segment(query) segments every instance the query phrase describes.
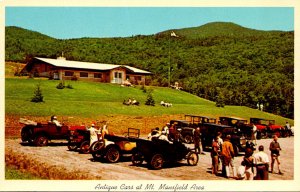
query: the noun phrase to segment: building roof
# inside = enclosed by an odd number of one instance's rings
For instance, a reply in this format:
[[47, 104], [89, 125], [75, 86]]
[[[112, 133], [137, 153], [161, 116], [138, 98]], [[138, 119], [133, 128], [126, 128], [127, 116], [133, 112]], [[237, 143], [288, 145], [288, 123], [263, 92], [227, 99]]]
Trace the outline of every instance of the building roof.
[[45, 58], [35, 57], [35, 59], [45, 62], [57, 67], [70, 68], [87, 69], [98, 70], [102, 71], [111, 70], [115, 68], [122, 67], [123, 67], [135, 73], [147, 74], [151, 74], [151, 72], [150, 72], [133, 67], [125, 65], [106, 64], [102, 63], [81, 62], [79, 61], [72, 61], [64, 59], [53, 59]]

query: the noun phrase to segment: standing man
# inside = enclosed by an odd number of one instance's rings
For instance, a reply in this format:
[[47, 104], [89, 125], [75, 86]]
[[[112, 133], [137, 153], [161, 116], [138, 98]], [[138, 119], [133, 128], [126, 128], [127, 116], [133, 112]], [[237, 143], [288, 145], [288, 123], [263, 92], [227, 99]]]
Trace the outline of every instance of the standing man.
[[259, 153], [258, 151], [255, 155], [254, 153], [254, 161], [256, 168], [256, 180], [266, 180], [270, 179], [268, 177], [269, 159], [268, 156], [264, 151], [264, 146], [260, 145], [258, 149], [259, 149]]
[[290, 122], [286, 122], [285, 128], [287, 132], [289, 137], [292, 135], [291, 127], [289, 123]]
[[277, 161], [278, 169], [278, 174], [283, 174], [280, 169], [280, 160], [279, 158], [281, 149], [280, 145], [278, 141], [278, 136], [276, 135], [273, 136], [273, 140], [270, 144], [270, 147], [269, 148], [271, 152], [271, 173], [273, 173], [273, 170], [275, 161]]
[[255, 146], [257, 143], [256, 142], [257, 132], [257, 128], [255, 124], [253, 124], [252, 133], [252, 137], [251, 135], [252, 139], [251, 137], [252, 143], [254, 141]]
[[226, 173], [226, 177], [229, 178], [230, 174], [229, 165], [232, 169], [233, 175], [233, 178], [236, 178], [236, 170], [234, 164], [234, 152], [232, 144], [230, 141], [231, 137], [230, 135], [227, 135], [223, 144], [222, 147], [223, 162], [225, 166]]
[[218, 142], [218, 137], [216, 136], [213, 141], [212, 146], [211, 154], [212, 162], [212, 174], [213, 174], [217, 175], [218, 173], [219, 156], [219, 152], [220, 148]]
[[201, 141], [201, 134], [200, 129], [198, 126], [197, 128], [193, 130], [193, 135], [194, 139], [193, 137], [195, 149], [195, 151], [198, 155], [199, 154], [201, 153], [200, 145]]
[[94, 125], [95, 127], [94, 123], [92, 123], [90, 128], [88, 129], [90, 132], [90, 145], [91, 147], [93, 143], [97, 141], [98, 141], [98, 135], [97, 134], [98, 130], [96, 129], [95, 129]]

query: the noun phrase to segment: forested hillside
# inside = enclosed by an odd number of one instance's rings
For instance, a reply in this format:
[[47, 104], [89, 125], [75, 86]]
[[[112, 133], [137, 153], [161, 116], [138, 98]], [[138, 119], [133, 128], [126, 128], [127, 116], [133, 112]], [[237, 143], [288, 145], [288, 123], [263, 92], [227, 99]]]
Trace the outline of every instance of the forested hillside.
[[[126, 38], [86, 38], [61, 40], [52, 38], [38, 33], [15, 27], [6, 27], [5, 41], [6, 51], [6, 61], [26, 62], [33, 56], [55, 58], [63, 52], [65, 57], [69, 60], [87, 61], [94, 62], [124, 64], [133, 66], [148, 70], [154, 74], [151, 78], [151, 85], [168, 86], [168, 70], [171, 66], [171, 83], [178, 82], [187, 91], [207, 99], [215, 101], [220, 104], [231, 105], [243, 105], [255, 108], [258, 102], [264, 104], [264, 109], [273, 113], [292, 118], [294, 114], [294, 32], [268, 31], [251, 30], [232, 23], [215, 22], [198, 27], [171, 30], [147, 36], [139, 35]], [[170, 37], [171, 31], [175, 32], [178, 37]]]

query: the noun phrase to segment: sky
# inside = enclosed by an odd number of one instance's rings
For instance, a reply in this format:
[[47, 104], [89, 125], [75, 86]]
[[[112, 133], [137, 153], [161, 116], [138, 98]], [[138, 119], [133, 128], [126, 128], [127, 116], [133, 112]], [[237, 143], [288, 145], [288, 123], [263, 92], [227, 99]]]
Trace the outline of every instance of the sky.
[[294, 7], [5, 7], [5, 26], [16, 26], [39, 32], [58, 39], [66, 39], [86, 37], [127, 37], [137, 35], [149, 35], [171, 29], [176, 29], [200, 26], [207, 23], [219, 21], [224, 22], [232, 22], [244, 27], [261, 30], [271, 30], [294, 31]]

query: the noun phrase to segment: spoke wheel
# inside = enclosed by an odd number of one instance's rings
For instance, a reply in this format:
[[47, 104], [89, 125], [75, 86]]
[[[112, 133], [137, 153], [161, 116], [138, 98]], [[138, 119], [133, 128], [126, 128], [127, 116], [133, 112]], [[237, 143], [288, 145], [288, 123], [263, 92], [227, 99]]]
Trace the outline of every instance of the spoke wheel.
[[46, 146], [48, 143], [48, 138], [46, 136], [40, 135], [41, 136], [37, 136], [37, 139], [36, 137], [35, 142], [36, 146]]
[[104, 146], [104, 142], [102, 141], [97, 141], [95, 142], [94, 142], [90, 148], [91, 152], [95, 152], [101, 150]]
[[88, 154], [90, 151], [89, 141], [85, 141], [81, 144], [80, 148], [80, 152], [84, 154]]
[[109, 147], [107, 150], [106, 155], [106, 160], [111, 163], [114, 163], [119, 161], [120, 157], [120, 153], [118, 149], [116, 147], [112, 146], [113, 147]]
[[163, 167], [164, 159], [163, 161], [163, 156], [160, 154], [155, 154], [152, 158], [150, 162], [151, 168], [155, 169], [156, 170], [161, 169]]
[[184, 137], [184, 141], [189, 144], [193, 142], [193, 139], [191, 135], [187, 135]]
[[197, 154], [194, 152], [189, 152], [187, 156], [187, 161], [188, 165], [195, 166], [198, 164], [199, 158], [198, 154]]

